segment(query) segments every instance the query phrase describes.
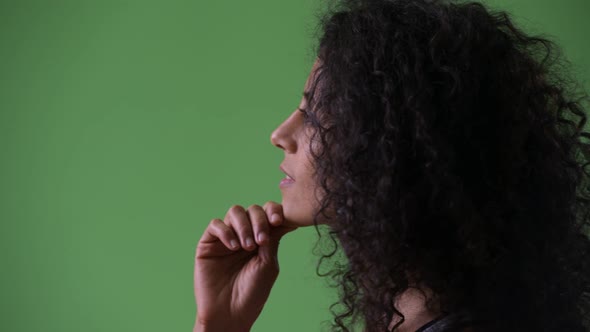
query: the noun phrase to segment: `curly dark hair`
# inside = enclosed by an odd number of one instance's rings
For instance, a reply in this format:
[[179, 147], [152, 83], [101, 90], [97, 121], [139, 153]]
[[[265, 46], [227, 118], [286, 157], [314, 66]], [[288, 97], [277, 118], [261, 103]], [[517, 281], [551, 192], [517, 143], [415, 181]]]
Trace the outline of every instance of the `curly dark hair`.
[[[393, 331], [403, 322], [403, 314], [392, 304], [398, 295], [414, 285], [426, 285], [434, 294], [428, 304], [448, 313], [468, 311], [479, 331], [586, 331], [589, 324], [590, 305], [589, 174], [589, 145], [581, 140], [590, 136], [584, 129], [584, 107], [589, 97], [571, 76], [558, 46], [547, 37], [526, 35], [505, 11], [494, 11], [479, 3], [419, 0], [346, 1], [335, 4], [320, 17], [321, 38], [316, 50], [320, 65], [306, 95], [308, 102], [306, 125], [314, 129], [311, 144], [316, 180], [323, 194], [313, 220], [317, 230], [319, 217], [328, 218], [329, 237], [335, 245], [321, 255], [317, 274], [331, 276], [340, 291], [339, 301], [332, 306], [334, 330], [349, 331], [351, 324], [361, 322], [367, 331], [385, 331], [392, 318], [400, 318]], [[345, 264], [332, 259], [338, 252], [346, 256]], [[323, 263], [334, 262], [327, 273], [320, 272]]]

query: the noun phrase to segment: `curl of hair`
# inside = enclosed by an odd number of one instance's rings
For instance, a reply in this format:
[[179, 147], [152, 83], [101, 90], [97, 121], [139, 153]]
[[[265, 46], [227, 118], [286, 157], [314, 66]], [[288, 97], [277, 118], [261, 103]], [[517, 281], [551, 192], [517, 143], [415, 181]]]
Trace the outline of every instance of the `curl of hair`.
[[316, 50], [320, 64], [307, 95], [309, 108], [306, 125], [314, 127], [311, 146], [321, 196], [314, 220], [317, 228], [320, 214], [329, 220], [329, 237], [335, 244], [332, 251], [323, 253], [317, 269], [340, 249], [347, 256], [346, 264], [335, 264], [329, 273], [341, 291], [332, 327], [336, 330], [349, 331], [347, 324], [361, 320], [367, 331], [384, 331], [396, 317], [395, 330], [405, 319], [393, 301], [410, 287], [425, 286], [433, 291], [427, 306], [446, 312], [468, 311], [480, 331], [587, 331], [590, 309], [589, 171], [590, 148], [582, 139], [590, 137], [584, 129], [586, 93], [568, 75], [558, 47], [546, 37], [526, 35], [504, 11], [493, 11], [479, 3], [418, 0], [394, 1], [342, 1], [320, 18], [321, 38]]

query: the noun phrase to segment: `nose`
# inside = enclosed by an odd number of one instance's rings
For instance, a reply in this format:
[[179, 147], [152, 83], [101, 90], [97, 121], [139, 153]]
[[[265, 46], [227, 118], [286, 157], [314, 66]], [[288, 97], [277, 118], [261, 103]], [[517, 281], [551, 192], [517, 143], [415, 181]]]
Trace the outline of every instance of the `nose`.
[[295, 111], [282, 123], [271, 133], [270, 139], [272, 144], [282, 149], [286, 152], [296, 153], [297, 149], [297, 145], [296, 134], [299, 129], [300, 125], [297, 120], [297, 111]]

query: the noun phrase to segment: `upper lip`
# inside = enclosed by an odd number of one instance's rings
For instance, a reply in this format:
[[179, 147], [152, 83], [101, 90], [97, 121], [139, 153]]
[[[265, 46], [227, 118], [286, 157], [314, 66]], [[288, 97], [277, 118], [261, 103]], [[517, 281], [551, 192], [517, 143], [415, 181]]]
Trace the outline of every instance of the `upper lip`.
[[285, 170], [281, 164], [279, 167], [281, 171], [287, 175], [292, 179], [294, 180], [293, 176], [287, 172]]

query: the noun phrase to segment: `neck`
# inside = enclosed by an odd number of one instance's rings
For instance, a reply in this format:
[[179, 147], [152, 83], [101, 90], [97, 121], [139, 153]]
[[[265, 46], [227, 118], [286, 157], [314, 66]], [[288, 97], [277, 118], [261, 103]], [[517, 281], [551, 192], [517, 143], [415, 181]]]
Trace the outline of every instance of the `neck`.
[[[404, 322], [398, 326], [396, 332], [413, 332], [430, 321], [440, 316], [440, 312], [436, 309], [428, 309], [426, 306], [427, 297], [432, 296], [432, 292], [428, 289], [424, 289], [424, 295], [418, 288], [409, 288], [396, 298], [395, 306], [405, 317]], [[390, 329], [402, 318], [396, 316], [391, 322], [388, 329]]]

